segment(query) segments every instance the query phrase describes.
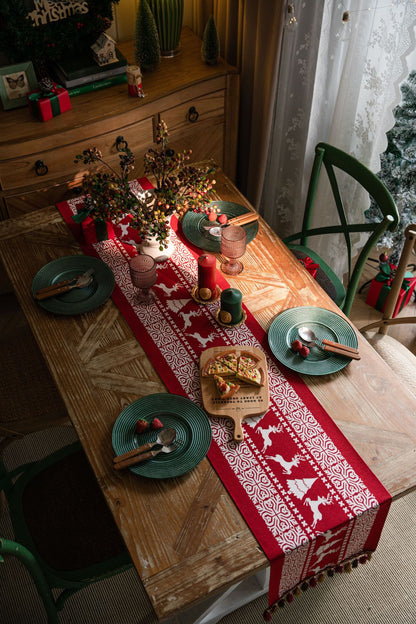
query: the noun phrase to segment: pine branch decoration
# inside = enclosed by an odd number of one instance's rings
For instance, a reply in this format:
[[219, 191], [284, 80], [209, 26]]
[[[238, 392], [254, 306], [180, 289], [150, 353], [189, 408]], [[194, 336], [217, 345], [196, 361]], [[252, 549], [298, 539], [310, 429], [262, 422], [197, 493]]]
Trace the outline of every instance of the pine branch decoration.
[[[416, 222], [416, 134], [415, 130], [416, 118], [416, 71], [412, 71], [401, 87], [402, 101], [394, 110], [395, 123], [392, 129], [386, 133], [388, 143], [387, 148], [380, 158], [381, 168], [378, 176], [389, 190], [395, 200], [400, 216], [400, 221], [397, 229], [393, 232], [387, 231], [381, 238], [377, 247], [391, 249], [390, 260], [393, 264], [397, 264], [403, 248], [405, 237], [405, 230], [408, 225]], [[382, 215], [377, 205], [372, 201], [370, 207], [366, 212], [366, 219], [370, 222], [376, 222], [381, 221]]]

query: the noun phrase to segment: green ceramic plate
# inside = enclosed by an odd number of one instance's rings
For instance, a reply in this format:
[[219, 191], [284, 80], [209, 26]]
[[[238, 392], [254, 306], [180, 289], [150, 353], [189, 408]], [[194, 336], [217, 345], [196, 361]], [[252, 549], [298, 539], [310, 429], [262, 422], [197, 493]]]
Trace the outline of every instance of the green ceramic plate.
[[[206, 251], [220, 252], [220, 237], [211, 235], [204, 227], [211, 225], [213, 227], [218, 224], [209, 221], [205, 214], [195, 213], [189, 210], [185, 215], [182, 224], [182, 229], [184, 234], [188, 241]], [[232, 202], [222, 201], [213, 201], [208, 205], [216, 205], [220, 209], [220, 213], [227, 215], [228, 219], [247, 213], [249, 210], [243, 206]], [[247, 243], [251, 242], [257, 234], [258, 230], [258, 221], [243, 226], [247, 233]]]
[[59, 258], [42, 267], [33, 279], [32, 286], [32, 292], [33, 296], [39, 289], [67, 279], [72, 279], [79, 276], [90, 268], [94, 269], [93, 279], [90, 285], [84, 288], [75, 288], [63, 294], [36, 302], [44, 309], [59, 315], [72, 315], [84, 313], [93, 310], [105, 302], [111, 295], [114, 288], [115, 281], [113, 272], [104, 262], [97, 258], [84, 255], [74, 255]]
[[357, 337], [354, 330], [344, 318], [330, 310], [314, 307], [298, 307], [285, 310], [277, 316], [271, 325], [268, 334], [268, 339], [270, 347], [277, 360], [292, 370], [309, 375], [323, 375], [333, 373], [342, 369], [350, 363], [351, 359], [324, 351], [318, 347], [312, 347], [307, 358], [303, 358], [291, 349], [291, 342], [298, 338], [298, 327], [306, 326], [313, 330], [317, 338], [332, 340], [356, 348], [358, 344]]
[[150, 422], [158, 416], [165, 428], [173, 427], [176, 431], [176, 441], [180, 442], [178, 448], [167, 454], [161, 453], [143, 463], [132, 466], [130, 470], [136, 474], [146, 477], [160, 479], [180, 476], [197, 466], [205, 456], [209, 449], [211, 442], [211, 427], [208, 418], [203, 410], [189, 399], [178, 395], [161, 393], [146, 396], [133, 402], [121, 412], [114, 425], [112, 435], [112, 444], [116, 455], [122, 454], [148, 442], [154, 442], [157, 437], [157, 430], [146, 431], [139, 435], [135, 432], [136, 421], [140, 418]]

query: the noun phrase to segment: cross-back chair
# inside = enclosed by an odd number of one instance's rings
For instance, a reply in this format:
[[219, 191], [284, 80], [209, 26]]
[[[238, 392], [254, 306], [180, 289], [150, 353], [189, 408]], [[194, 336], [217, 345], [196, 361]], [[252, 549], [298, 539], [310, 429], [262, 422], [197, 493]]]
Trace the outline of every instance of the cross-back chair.
[[[85, 586], [128, 569], [132, 563], [119, 532], [79, 442], [75, 442], [44, 458], [9, 471], [0, 459], [0, 487], [6, 495], [14, 532], [14, 540], [5, 539], [0, 536], [0, 565], [7, 565], [6, 559], [10, 556], [16, 557], [25, 565], [32, 577], [45, 608], [49, 624], [59, 624], [58, 613], [62, 608], [66, 599]], [[52, 587], [63, 590], [56, 599], [52, 593]]]
[[[416, 259], [416, 224], [410, 224], [405, 231], [405, 241], [397, 269], [392, 282], [390, 291], [387, 297], [382, 317], [378, 320], [361, 327], [360, 331], [389, 366], [408, 387], [412, 393], [416, 395], [416, 357], [411, 351], [397, 340], [388, 334], [389, 327], [401, 324], [416, 324], [416, 316], [398, 316], [393, 319], [393, 314], [407, 268]], [[377, 333], [373, 334], [376, 329]]]
[[[315, 156], [310, 179], [303, 220], [302, 230], [284, 239], [285, 243], [300, 260], [310, 257], [319, 267], [316, 277], [318, 282], [348, 317], [356, 293], [362, 271], [372, 249], [385, 231], [396, 229], [399, 221], [399, 215], [393, 197], [379, 178], [355, 158], [339, 149], [326, 143], [319, 143], [315, 149]], [[365, 207], [363, 207], [363, 222], [357, 223], [351, 222], [348, 212], [345, 208], [338, 182], [336, 170], [341, 170], [359, 183], [368, 193], [380, 208], [383, 218], [379, 223], [366, 223], [364, 216]], [[327, 263], [313, 250], [308, 245], [308, 237], [338, 235], [343, 234], [348, 261], [348, 277], [346, 287]], [[331, 226], [311, 227], [313, 214], [319, 215], [319, 206], [316, 201], [318, 185], [322, 171], [322, 166], [326, 170], [336, 207], [339, 223]], [[367, 232], [369, 237], [353, 263], [351, 234]], [[294, 241], [300, 241], [296, 245]]]

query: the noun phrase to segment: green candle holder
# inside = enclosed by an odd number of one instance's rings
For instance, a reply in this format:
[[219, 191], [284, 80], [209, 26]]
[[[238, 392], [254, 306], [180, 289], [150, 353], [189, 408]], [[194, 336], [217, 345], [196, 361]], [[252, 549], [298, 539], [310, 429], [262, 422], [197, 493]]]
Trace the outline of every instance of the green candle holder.
[[246, 319], [246, 315], [242, 308], [242, 293], [238, 289], [232, 288], [227, 288], [221, 294], [221, 301], [220, 308], [217, 312], [216, 319], [222, 326], [235, 326], [241, 324]]

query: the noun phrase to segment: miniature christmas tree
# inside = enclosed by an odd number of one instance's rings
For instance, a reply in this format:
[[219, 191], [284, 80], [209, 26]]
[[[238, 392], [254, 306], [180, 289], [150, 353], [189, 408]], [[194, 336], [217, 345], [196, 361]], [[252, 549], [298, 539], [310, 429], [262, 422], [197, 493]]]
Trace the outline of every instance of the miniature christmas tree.
[[203, 36], [202, 51], [202, 57], [205, 62], [210, 65], [215, 65], [218, 61], [219, 56], [220, 52], [220, 43], [218, 34], [215, 22], [213, 15], [211, 15], [208, 20], [205, 28]]
[[[400, 216], [400, 222], [396, 231], [392, 232], [386, 232], [379, 241], [377, 247], [391, 249], [390, 260], [393, 264], [397, 264], [405, 241], [404, 233], [407, 226], [412, 223], [416, 223], [416, 71], [412, 71], [401, 87], [402, 95], [402, 103], [394, 109], [395, 125], [387, 134], [388, 144], [386, 151], [381, 155], [381, 170], [378, 175], [392, 195], [396, 203]], [[376, 222], [381, 220], [382, 216], [378, 207], [372, 202], [366, 214], [367, 221]]]
[[160, 61], [160, 52], [159, 39], [157, 29], [153, 15], [149, 7], [147, 0], [140, 0], [136, 17], [135, 40], [135, 61], [143, 71], [152, 71], [156, 68]]

